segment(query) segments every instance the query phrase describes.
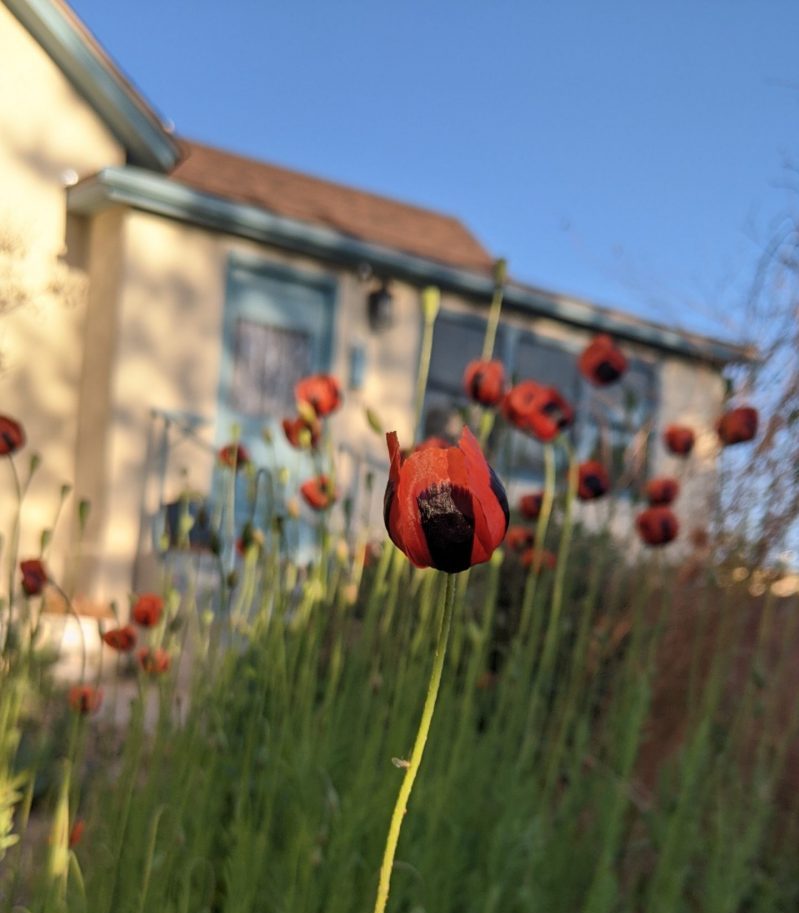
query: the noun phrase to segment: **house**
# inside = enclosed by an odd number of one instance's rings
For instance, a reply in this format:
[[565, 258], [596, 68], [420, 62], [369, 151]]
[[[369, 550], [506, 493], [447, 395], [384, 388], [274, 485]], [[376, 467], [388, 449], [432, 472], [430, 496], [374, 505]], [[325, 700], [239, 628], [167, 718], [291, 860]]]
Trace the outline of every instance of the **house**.
[[[97, 598], [120, 597], [145, 579], [163, 507], [184, 489], [211, 490], [217, 448], [227, 440], [235, 423], [265, 462], [280, 466], [291, 459], [278, 430], [268, 444], [260, 433], [293, 409], [293, 381], [310, 371], [329, 370], [342, 379], [347, 396], [334, 428], [341, 450], [343, 483], [368, 470], [385, 473], [384, 445], [362, 417], [367, 405], [409, 442], [422, 326], [420, 290], [433, 283], [442, 289], [442, 310], [436, 326], [427, 403], [429, 428], [451, 411], [465, 362], [478, 355], [491, 291], [493, 255], [457, 219], [175, 137], [62, 0], [3, 0], [0, 4], [0, 235], [14, 239], [0, 253], [23, 287], [21, 306], [2, 289], [3, 412], [19, 417], [44, 461], [26, 497], [23, 548], [37, 553], [39, 532], [53, 526], [61, 483], [73, 483], [72, 498], [88, 499], [92, 508], [80, 543], [70, 510], [60, 519], [48, 558], [55, 574], [78, 573], [79, 586]], [[655, 431], [677, 419], [709, 430], [723, 400], [722, 367], [752, 355], [746, 348], [683, 332], [511, 280], [497, 348], [512, 373], [557, 383], [584, 416], [577, 440], [590, 447], [591, 393], [577, 376], [573, 357], [598, 330], [614, 334], [632, 358], [627, 405]], [[715, 444], [709, 432], [699, 439], [696, 472], [683, 502], [702, 510], [713, 484]], [[14, 504], [9, 480], [3, 476], [2, 529], [8, 529]], [[629, 431], [621, 418], [610, 431], [622, 445]], [[650, 468], [657, 472], [667, 458], [655, 447]], [[533, 447], [521, 465], [533, 468], [538, 457]], [[60, 294], [73, 286], [84, 294]]]

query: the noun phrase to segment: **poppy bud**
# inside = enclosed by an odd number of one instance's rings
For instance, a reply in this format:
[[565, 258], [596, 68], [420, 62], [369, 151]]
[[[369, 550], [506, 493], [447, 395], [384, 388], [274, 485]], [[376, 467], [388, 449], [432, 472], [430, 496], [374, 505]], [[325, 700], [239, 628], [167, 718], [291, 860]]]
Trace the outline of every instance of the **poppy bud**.
[[102, 640], [110, 647], [121, 652], [128, 652], [132, 650], [136, 642], [136, 631], [132, 626], [127, 625], [123, 627], [109, 630], [102, 635]]
[[282, 425], [286, 438], [291, 446], [297, 449], [315, 448], [318, 444], [321, 434], [321, 425], [315, 416], [309, 421], [302, 416], [292, 419], [283, 419]]
[[303, 378], [295, 387], [295, 396], [298, 402], [308, 404], [319, 418], [329, 415], [339, 407], [341, 402], [341, 393], [339, 385], [336, 379], [330, 375], [324, 374], [319, 374]]
[[24, 431], [21, 425], [15, 420], [8, 416], [0, 415], [0, 456], [4, 456], [12, 454], [24, 446], [26, 439]]
[[664, 443], [666, 447], [672, 454], [680, 456], [686, 456], [690, 454], [695, 444], [695, 436], [694, 432], [690, 427], [674, 424], [666, 427], [663, 434]]
[[48, 580], [48, 573], [42, 561], [38, 559], [23, 560], [20, 564], [20, 568], [22, 575], [22, 588], [28, 596], [40, 595], [44, 587]]
[[676, 499], [679, 493], [680, 487], [678, 480], [670, 477], [662, 477], [649, 480], [646, 485], [645, 493], [649, 504], [653, 506], [670, 504]]
[[526, 518], [530, 520], [537, 519], [541, 511], [543, 500], [543, 493], [539, 492], [535, 492], [523, 496], [519, 499], [518, 508], [521, 514]]
[[491, 361], [475, 360], [468, 364], [464, 373], [463, 382], [467, 395], [476, 402], [488, 407], [496, 406], [502, 399], [504, 392], [504, 368], [501, 361], [495, 360]]
[[90, 685], [75, 685], [70, 688], [68, 696], [70, 707], [77, 713], [83, 715], [87, 715], [98, 710], [102, 701], [102, 693], [97, 689]]
[[636, 526], [640, 536], [645, 543], [653, 547], [667, 544], [676, 538], [679, 530], [679, 524], [677, 518], [671, 509], [665, 506], [654, 506], [646, 509], [636, 517]]
[[149, 675], [157, 675], [165, 672], [170, 668], [171, 658], [168, 652], [162, 648], [156, 648], [144, 647], [137, 651], [136, 657], [142, 670]]
[[520, 525], [515, 525], [508, 528], [505, 539], [505, 544], [508, 549], [512, 551], [520, 551], [526, 547], [531, 546], [534, 540], [534, 534], [532, 530]]
[[218, 453], [218, 459], [222, 465], [237, 471], [245, 466], [249, 463], [250, 459], [248, 452], [242, 444], [231, 443], [222, 447]]
[[402, 550], [415, 566], [422, 568], [430, 566], [449, 573], [456, 573], [488, 560], [504, 538], [509, 523], [509, 510], [503, 486], [487, 462], [474, 435], [465, 427], [458, 444], [444, 448], [431, 448], [413, 453], [403, 460], [396, 432], [387, 434], [390, 463], [390, 474], [384, 498], [384, 518], [389, 535], [396, 546]]
[[578, 367], [583, 376], [591, 383], [596, 386], [605, 386], [618, 380], [626, 372], [628, 365], [627, 358], [615, 344], [614, 340], [608, 334], [600, 334], [583, 351], [578, 361]]
[[300, 491], [307, 504], [316, 511], [321, 511], [330, 507], [337, 500], [337, 494], [333, 488], [328, 477], [324, 474], [313, 478], [303, 483], [300, 488]]
[[518, 429], [531, 434], [541, 441], [546, 443], [555, 439], [559, 433], [569, 427], [574, 422], [574, 410], [554, 387], [544, 387], [533, 381], [523, 381], [511, 389], [503, 400], [502, 411], [508, 421]]
[[162, 598], [156, 594], [151, 593], [147, 593], [139, 596], [132, 610], [132, 616], [134, 621], [139, 625], [146, 628], [150, 628], [156, 626], [160, 620], [164, 604]]
[[544, 568], [552, 570], [557, 566], [557, 557], [550, 551], [545, 549], [541, 550], [537, 550], [533, 548], [526, 549], [521, 557], [521, 562], [523, 567], [528, 568], [534, 567], [537, 562], [539, 569]]
[[716, 425], [716, 430], [723, 445], [729, 446], [750, 441], [756, 436], [758, 428], [758, 413], [756, 409], [749, 407], [739, 407], [729, 411], [720, 417]]
[[606, 470], [602, 464], [594, 460], [589, 460], [580, 464], [578, 468], [578, 486], [577, 495], [580, 500], [593, 500], [603, 496], [610, 490], [610, 481]]

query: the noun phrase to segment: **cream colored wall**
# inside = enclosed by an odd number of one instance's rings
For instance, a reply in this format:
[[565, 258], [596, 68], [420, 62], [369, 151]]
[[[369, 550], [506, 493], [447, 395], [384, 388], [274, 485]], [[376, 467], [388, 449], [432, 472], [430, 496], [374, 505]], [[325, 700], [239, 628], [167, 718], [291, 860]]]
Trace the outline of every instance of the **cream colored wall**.
[[[96, 596], [121, 598], [129, 589], [134, 575], [141, 586], [155, 578], [149, 529], [141, 518], [156, 515], [160, 503], [176, 499], [185, 487], [207, 492], [218, 436], [214, 421], [199, 430], [200, 443], [184, 443], [171, 449], [162, 490], [157, 469], [163, 424], [151, 418], [152, 409], [216, 418], [226, 274], [230, 256], [236, 254], [334, 279], [337, 287], [332, 370], [344, 383], [344, 404], [331, 423], [336, 441], [343, 449], [338, 481], [346, 491], [354, 474], [385, 463], [385, 442], [370, 429], [363, 415], [366, 404], [376, 408], [386, 428], [397, 429], [405, 441], [410, 439], [410, 415], [419, 345], [420, 308], [417, 290], [394, 282], [395, 322], [390, 330], [375, 334], [368, 328], [365, 299], [369, 288], [352, 272], [129, 209], [124, 214], [119, 231], [121, 250], [118, 281], [119, 292], [117, 321], [109, 339], [109, 323], [96, 330], [104, 342], [89, 337], [86, 351], [114, 351], [104, 370], [108, 370], [107, 383], [85, 377], [86, 402], [98, 417], [106, 411], [112, 416], [104, 441], [93, 439], [90, 425], [102, 430], [103, 422], [87, 419], [82, 476], [97, 508], [87, 553], [94, 557], [91, 589]], [[363, 345], [367, 361], [362, 390], [347, 390], [350, 346]], [[103, 266], [109, 259], [98, 241], [108, 233], [95, 226], [91, 256]], [[136, 570], [132, 562], [138, 550], [146, 557]], [[378, 516], [382, 490], [372, 506], [372, 515]], [[362, 462], [352, 460], [352, 453], [366, 456]], [[107, 212], [99, 219], [116, 219]]]
[[[80, 272], [68, 272], [65, 246], [65, 200], [62, 175], [70, 169], [79, 177], [124, 160], [124, 152], [39, 46], [1, 3], [0, 8], [0, 233], [17, 237], [28, 254], [23, 261], [13, 256], [0, 265], [0, 299], [12, 271], [27, 300], [18, 307], [0, 314], [0, 339], [2, 402], [1, 411], [23, 419], [29, 442], [19, 462], [26, 466], [29, 453], [39, 450], [44, 460], [26, 501], [22, 552], [37, 553], [40, 530], [51, 525], [61, 483], [74, 482], [78, 388], [80, 375], [85, 299], [81, 292]], [[8, 532], [11, 503], [7, 466], [0, 466], [0, 531]], [[63, 522], [50, 559], [55, 575], [63, 574], [63, 558], [69, 537], [68, 523]], [[68, 299], [47, 289], [54, 279], [70, 292]]]

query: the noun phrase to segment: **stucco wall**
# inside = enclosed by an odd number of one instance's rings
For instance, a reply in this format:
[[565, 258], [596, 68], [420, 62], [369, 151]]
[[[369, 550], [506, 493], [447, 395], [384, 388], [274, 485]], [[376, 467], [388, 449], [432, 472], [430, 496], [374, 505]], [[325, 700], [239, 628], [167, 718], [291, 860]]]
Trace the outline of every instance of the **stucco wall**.
[[[67, 269], [69, 252], [65, 250], [65, 216], [64, 175], [68, 170], [80, 177], [124, 160], [124, 152], [31, 36], [0, 3], [0, 234], [15, 238], [27, 254], [22, 261], [17, 255], [5, 259], [0, 299], [8, 289], [10, 272], [24, 293], [21, 305], [0, 313], [0, 380], [3, 412], [22, 418], [30, 441], [19, 462], [24, 468], [29, 452], [39, 451], [44, 460], [26, 501], [22, 552], [37, 552], [40, 531], [52, 524], [61, 483], [74, 483], [77, 410], [85, 300], [80, 293], [80, 274]], [[7, 468], [0, 465], [0, 530], [7, 533], [12, 505]], [[50, 559], [55, 573], [62, 576], [69, 524], [62, 521]], [[54, 279], [71, 293], [67, 296], [48, 290]], [[63, 519], [72, 514], [72, 502], [68, 504]]]

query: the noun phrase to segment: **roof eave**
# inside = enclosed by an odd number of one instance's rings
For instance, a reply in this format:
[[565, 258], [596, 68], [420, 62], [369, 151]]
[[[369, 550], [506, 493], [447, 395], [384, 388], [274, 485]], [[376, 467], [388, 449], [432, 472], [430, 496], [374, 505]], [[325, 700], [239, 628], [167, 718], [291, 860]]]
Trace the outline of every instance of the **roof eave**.
[[[68, 189], [68, 207], [71, 212], [88, 215], [114, 204], [125, 205], [144, 211], [334, 262], [356, 265], [367, 261], [374, 269], [419, 284], [436, 284], [443, 289], [481, 300], [489, 300], [493, 290], [493, 281], [490, 275], [443, 264], [420, 256], [381, 246], [322, 227], [276, 215], [258, 207], [239, 203], [198, 191], [162, 176], [129, 166], [108, 168]], [[737, 345], [695, 334], [685, 333], [630, 316], [603, 309], [589, 303], [510, 282], [506, 289], [505, 301], [510, 308], [563, 322], [594, 332], [603, 332], [667, 352], [720, 365], [758, 360], [754, 347]]]
[[9, 10], [30, 33], [95, 111], [126, 150], [130, 162], [168, 174], [180, 158], [180, 148], [144, 100], [131, 88], [104, 56], [88, 43], [85, 36], [62, 7], [50, 0], [2, 0]]

